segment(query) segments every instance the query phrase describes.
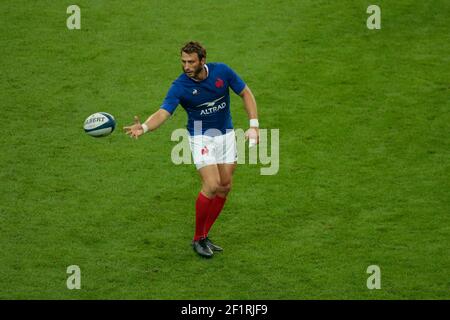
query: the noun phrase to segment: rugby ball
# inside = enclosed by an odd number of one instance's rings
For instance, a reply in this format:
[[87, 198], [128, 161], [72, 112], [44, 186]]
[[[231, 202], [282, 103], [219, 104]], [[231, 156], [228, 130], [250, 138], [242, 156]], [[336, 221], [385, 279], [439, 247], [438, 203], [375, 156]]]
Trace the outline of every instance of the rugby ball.
[[103, 137], [107, 136], [113, 132], [116, 126], [116, 122], [114, 118], [111, 114], [104, 112], [99, 112], [91, 115], [85, 120], [84, 125], [84, 131], [89, 135], [93, 137]]

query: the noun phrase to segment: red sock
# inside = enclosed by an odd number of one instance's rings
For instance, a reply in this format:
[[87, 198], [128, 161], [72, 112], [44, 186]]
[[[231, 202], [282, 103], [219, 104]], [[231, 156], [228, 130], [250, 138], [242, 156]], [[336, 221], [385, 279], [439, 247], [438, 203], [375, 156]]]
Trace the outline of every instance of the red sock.
[[225, 203], [226, 199], [219, 196], [217, 196], [213, 199], [212, 200], [211, 205], [207, 219], [206, 218], [205, 231], [204, 236], [206, 237], [208, 234], [212, 226], [216, 220], [223, 208]]
[[192, 240], [196, 241], [200, 240], [204, 235], [205, 225], [209, 210], [213, 200], [208, 198], [200, 192], [196, 201], [196, 225], [194, 239]]

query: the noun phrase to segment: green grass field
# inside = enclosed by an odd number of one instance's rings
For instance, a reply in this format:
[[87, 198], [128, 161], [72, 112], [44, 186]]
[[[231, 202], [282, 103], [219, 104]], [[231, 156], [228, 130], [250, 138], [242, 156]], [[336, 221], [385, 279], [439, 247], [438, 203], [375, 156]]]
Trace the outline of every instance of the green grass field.
[[[0, 151], [0, 299], [450, 299], [450, 35], [450, 1], [318, 1], [136, 1], [76, 0], [81, 9], [81, 30], [66, 29], [67, 8], [73, 1], [4, 1], [0, 3], [1, 106]], [[260, 176], [261, 165], [240, 165], [235, 173], [234, 188], [210, 236], [226, 250], [209, 260], [199, 258], [189, 245], [194, 231], [194, 204], [200, 185], [194, 165], [173, 165], [169, 154], [176, 143], [169, 140], [173, 130], [185, 127], [186, 115], [181, 106], [163, 127], [137, 141], [131, 140], [119, 129], [131, 123], [135, 114], [145, 118], [158, 108], [170, 85], [180, 72], [179, 48], [190, 39], [201, 41], [208, 49], [208, 61], [226, 62], [242, 76], [257, 97], [261, 127], [280, 129], [280, 168], [277, 175]], [[100, 110], [115, 115], [119, 128], [109, 137], [94, 140], [81, 129], [86, 117]], [[232, 95], [232, 112], [235, 128], [246, 128], [248, 121], [239, 97]], [[381, 5], [381, 30], [368, 30], [366, 9], [371, 4]], [[81, 269], [81, 290], [67, 290], [67, 266], [78, 265]], [[369, 290], [366, 286], [368, 265], [381, 267], [381, 290]]]

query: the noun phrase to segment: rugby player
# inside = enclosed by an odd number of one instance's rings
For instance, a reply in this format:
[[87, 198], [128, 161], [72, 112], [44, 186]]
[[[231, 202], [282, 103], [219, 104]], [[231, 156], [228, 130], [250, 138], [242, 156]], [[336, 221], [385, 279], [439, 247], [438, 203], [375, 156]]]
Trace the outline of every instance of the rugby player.
[[223, 251], [221, 247], [211, 241], [208, 235], [210, 230], [223, 208], [231, 188], [233, 175], [237, 162], [237, 150], [230, 109], [230, 101], [229, 88], [241, 97], [249, 119], [249, 128], [246, 132], [246, 137], [255, 143], [259, 142], [259, 127], [256, 101], [250, 89], [240, 77], [228, 65], [221, 63], [206, 63], [206, 50], [200, 43], [191, 41], [183, 46], [180, 53], [183, 73], [173, 82], [160, 108], [149, 117], [145, 122], [141, 123], [138, 117], [134, 116], [134, 124], [123, 128], [125, 133], [133, 138], [137, 138], [160, 127], [173, 113], [179, 104], [187, 111], [188, 118], [187, 129], [189, 133], [189, 140], [193, 159], [201, 179], [202, 185], [195, 204], [196, 214], [195, 232], [192, 243], [194, 251], [202, 257], [212, 257], [214, 251]]

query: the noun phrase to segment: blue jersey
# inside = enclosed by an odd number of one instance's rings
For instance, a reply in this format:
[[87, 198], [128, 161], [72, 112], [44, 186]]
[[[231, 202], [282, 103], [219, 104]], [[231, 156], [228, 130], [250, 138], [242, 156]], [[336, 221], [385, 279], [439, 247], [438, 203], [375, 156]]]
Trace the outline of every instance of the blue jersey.
[[[190, 135], [203, 134], [210, 129], [220, 130], [221, 134], [225, 134], [227, 129], [232, 129], [233, 127], [230, 109], [230, 100], [229, 87], [237, 94], [241, 94], [246, 85], [240, 77], [229, 67], [225, 64], [221, 63], [209, 63], [206, 65], [207, 77], [201, 81], [195, 81], [183, 73], [173, 82], [161, 107], [172, 114], [179, 104], [185, 109], [188, 115], [188, 119], [187, 128]], [[199, 121], [201, 121], [201, 131], [197, 130]], [[206, 135], [213, 135], [210, 130]], [[194, 123], [195, 122], [196, 129], [194, 132]]]

